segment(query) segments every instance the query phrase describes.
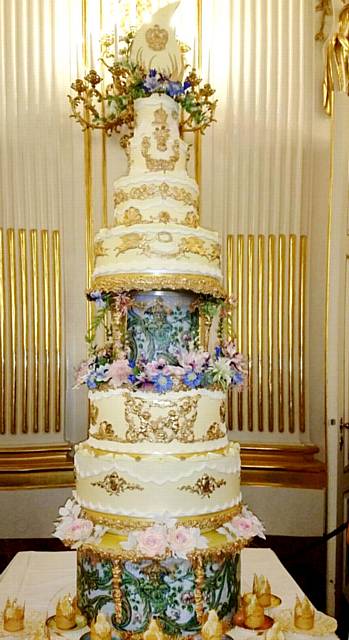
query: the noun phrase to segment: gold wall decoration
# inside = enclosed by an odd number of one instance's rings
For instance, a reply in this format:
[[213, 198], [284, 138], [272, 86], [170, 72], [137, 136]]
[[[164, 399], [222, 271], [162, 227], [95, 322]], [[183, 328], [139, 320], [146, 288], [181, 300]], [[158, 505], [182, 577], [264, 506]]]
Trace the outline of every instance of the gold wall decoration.
[[333, 15], [332, 0], [318, 0], [314, 10], [321, 13], [320, 26], [318, 31], [315, 36], [315, 40], [322, 42], [326, 39], [327, 36], [325, 32], [325, 28], [326, 22], [328, 17]]
[[11, 228], [6, 230], [0, 229], [0, 435], [25, 435], [30, 437], [34, 434], [61, 432], [61, 422], [62, 352], [62, 325], [61, 268], [60, 238], [58, 231], [16, 229]]
[[307, 236], [286, 235], [228, 236], [227, 250], [227, 282], [229, 294], [237, 297], [237, 308], [233, 311], [229, 320], [229, 332], [232, 338], [236, 335], [239, 349], [249, 358], [249, 379], [245, 394], [230, 394], [229, 427], [235, 430], [255, 433], [257, 438], [264, 433], [273, 434], [277, 440], [296, 438], [307, 431], [306, 414], [306, 286]]
[[323, 105], [325, 110], [328, 115], [332, 115], [333, 111], [333, 100], [335, 91], [343, 92], [349, 95], [349, 40], [348, 36], [349, 32], [349, 4], [347, 2], [339, 14], [337, 30], [329, 39], [326, 45], [325, 54], [325, 65], [323, 87]]

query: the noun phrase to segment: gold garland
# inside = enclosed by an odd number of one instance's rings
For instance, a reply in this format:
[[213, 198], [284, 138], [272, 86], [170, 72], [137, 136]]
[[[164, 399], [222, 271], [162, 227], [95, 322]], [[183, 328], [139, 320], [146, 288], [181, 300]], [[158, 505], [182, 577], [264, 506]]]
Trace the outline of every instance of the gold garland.
[[87, 293], [89, 294], [95, 291], [99, 291], [113, 293], [136, 290], [147, 291], [163, 289], [178, 290], [188, 290], [197, 293], [209, 295], [216, 298], [225, 299], [226, 293], [223, 287], [217, 278], [210, 276], [206, 276], [195, 274], [164, 274], [126, 273], [102, 276], [94, 276], [92, 286]]
[[205, 578], [205, 574], [203, 566], [203, 557], [198, 555], [195, 560], [194, 564], [195, 580], [195, 587], [194, 592], [196, 615], [199, 623], [202, 624], [204, 611], [203, 590], [204, 582]]
[[121, 587], [122, 571], [122, 567], [120, 561], [115, 561], [112, 571], [113, 598], [114, 602], [115, 610], [115, 616], [117, 621], [120, 622], [122, 615], [122, 596]]
[[[114, 529], [118, 529], [126, 533], [139, 529], [143, 529], [155, 525], [156, 521], [149, 519], [134, 518], [126, 516], [116, 516], [103, 514], [87, 509], [83, 509], [83, 516], [90, 520], [95, 524], [99, 524], [110, 527]], [[202, 532], [209, 531], [217, 529], [223, 525], [241, 512], [241, 504], [220, 512], [213, 513], [209, 515], [187, 516], [178, 517], [178, 524], [190, 527], [199, 527]]]

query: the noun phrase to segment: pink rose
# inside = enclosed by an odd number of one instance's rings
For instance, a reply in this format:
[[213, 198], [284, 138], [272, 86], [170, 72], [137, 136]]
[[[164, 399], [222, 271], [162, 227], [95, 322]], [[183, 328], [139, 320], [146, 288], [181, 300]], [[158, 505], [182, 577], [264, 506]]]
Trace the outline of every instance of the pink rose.
[[169, 544], [173, 555], [179, 558], [185, 558], [196, 548], [205, 548], [207, 545], [207, 541], [204, 537], [200, 535], [200, 530], [197, 528], [180, 526], [176, 528], [169, 529], [168, 536]]
[[138, 548], [140, 552], [152, 557], [155, 556], [160, 556], [164, 554], [166, 550], [167, 546], [167, 538], [166, 531], [163, 526], [155, 525], [152, 527], [150, 527], [143, 531], [140, 531], [137, 535]]
[[253, 524], [251, 520], [242, 516], [236, 516], [233, 520], [228, 528], [237, 536], [249, 539], [255, 535], [254, 528]]
[[112, 386], [116, 388], [121, 386], [122, 384], [127, 382], [129, 376], [132, 372], [132, 370], [127, 359], [121, 359], [114, 361], [110, 364], [108, 372], [108, 376], [110, 376]]
[[89, 520], [81, 518], [77, 518], [68, 522], [62, 526], [62, 532], [64, 535], [64, 539], [74, 541], [86, 540], [91, 536], [93, 529], [93, 523]]

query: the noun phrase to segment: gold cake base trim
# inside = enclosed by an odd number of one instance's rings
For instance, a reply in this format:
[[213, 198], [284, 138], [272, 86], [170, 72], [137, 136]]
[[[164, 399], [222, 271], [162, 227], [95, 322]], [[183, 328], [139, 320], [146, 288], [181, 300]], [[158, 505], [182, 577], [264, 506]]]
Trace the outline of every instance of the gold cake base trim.
[[[83, 543], [77, 550], [78, 556], [85, 554], [95, 562], [103, 560], [108, 560], [124, 562], [130, 561], [134, 563], [141, 562], [145, 560], [149, 560], [161, 562], [167, 560], [170, 556], [168, 552], [157, 556], [149, 556], [134, 549], [125, 549], [118, 547], [114, 549], [110, 548], [102, 548], [96, 544], [87, 544]], [[237, 539], [235, 542], [228, 541], [216, 543], [203, 549], [198, 549], [188, 554], [187, 559], [195, 564], [198, 561], [209, 559], [211, 561], [220, 561], [224, 556], [233, 555], [240, 552], [244, 547], [248, 546], [250, 540], [244, 539]]]
[[113, 275], [97, 276], [93, 277], [92, 286], [87, 292], [90, 293], [97, 290], [102, 292], [115, 293], [134, 290], [148, 291], [161, 289], [182, 290], [188, 290], [200, 294], [206, 294], [216, 298], [226, 298], [226, 293], [219, 280], [211, 276], [207, 276], [194, 274], [157, 274], [135, 273], [122, 273]]
[[[88, 518], [95, 524], [99, 524], [113, 528], [127, 533], [137, 529], [144, 529], [158, 523], [155, 520], [143, 518], [137, 518], [126, 516], [105, 514], [89, 509], [83, 508], [82, 512], [84, 517]], [[217, 529], [240, 513], [242, 508], [242, 504], [239, 504], [223, 511], [208, 514], [192, 516], [184, 516], [176, 518], [179, 524], [189, 527], [199, 527], [202, 532], [206, 532]]]

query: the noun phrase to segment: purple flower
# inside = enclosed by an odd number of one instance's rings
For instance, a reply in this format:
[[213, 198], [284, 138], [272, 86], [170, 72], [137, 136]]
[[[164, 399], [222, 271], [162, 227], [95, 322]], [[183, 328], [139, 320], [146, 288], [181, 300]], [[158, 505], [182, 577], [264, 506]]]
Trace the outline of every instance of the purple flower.
[[95, 291], [90, 293], [90, 299], [95, 302], [98, 309], [101, 309], [106, 307], [106, 303], [103, 296], [102, 292], [98, 291]]
[[95, 372], [95, 376], [96, 382], [106, 382], [109, 378], [109, 364], [107, 365], [101, 365], [96, 368]]
[[232, 378], [232, 384], [240, 386], [243, 385], [244, 381], [244, 377], [243, 373], [237, 371], [233, 373]]
[[86, 380], [86, 384], [89, 389], [93, 389], [97, 387], [96, 379], [95, 377], [95, 373], [93, 372], [92, 371]]
[[190, 81], [188, 79], [184, 81], [183, 85], [183, 89], [184, 91], [188, 89], [191, 85]]
[[150, 77], [156, 77], [157, 73], [156, 69], [154, 68], [153, 68], [149, 70], [148, 75]]

